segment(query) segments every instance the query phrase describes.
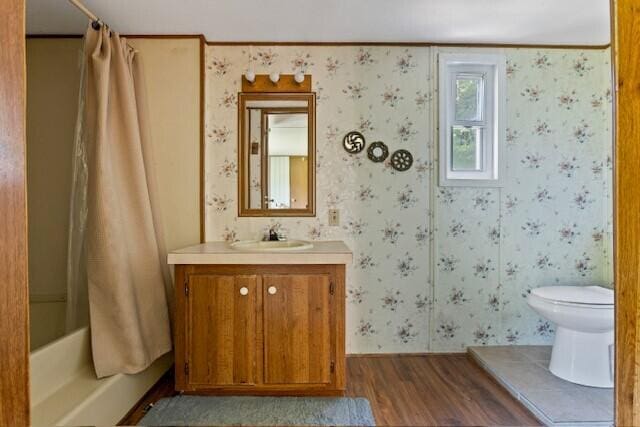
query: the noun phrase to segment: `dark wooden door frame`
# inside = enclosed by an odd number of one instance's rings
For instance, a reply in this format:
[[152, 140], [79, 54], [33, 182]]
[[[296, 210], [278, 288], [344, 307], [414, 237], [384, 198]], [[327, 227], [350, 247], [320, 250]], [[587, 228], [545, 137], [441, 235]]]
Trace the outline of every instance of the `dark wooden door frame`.
[[26, 189], [26, 129], [25, 8], [25, 0], [2, 0], [0, 8], [0, 316], [0, 425], [20, 426], [29, 424], [29, 367], [27, 233]]
[[640, 164], [640, 44], [640, 5], [637, 0], [611, 0], [612, 30], [612, 46], [615, 88], [614, 181], [614, 265], [616, 304], [616, 336], [615, 417], [616, 425], [623, 426], [640, 425], [640, 234], [640, 189], [638, 168]]

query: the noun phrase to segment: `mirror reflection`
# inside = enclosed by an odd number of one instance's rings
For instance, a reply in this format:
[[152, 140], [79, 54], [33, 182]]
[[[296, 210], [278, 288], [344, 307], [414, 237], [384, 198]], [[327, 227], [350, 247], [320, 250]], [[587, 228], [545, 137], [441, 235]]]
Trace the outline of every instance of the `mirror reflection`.
[[240, 186], [241, 214], [272, 216], [313, 214], [313, 190], [313, 94], [241, 94], [240, 101], [241, 114], [240, 159], [241, 181]]

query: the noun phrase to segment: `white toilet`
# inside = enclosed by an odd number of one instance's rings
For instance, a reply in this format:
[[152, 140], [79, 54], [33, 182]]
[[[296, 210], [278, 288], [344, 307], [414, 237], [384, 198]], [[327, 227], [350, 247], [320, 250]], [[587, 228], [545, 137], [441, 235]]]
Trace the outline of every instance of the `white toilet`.
[[528, 304], [541, 316], [556, 324], [556, 332], [549, 369], [554, 375], [571, 382], [588, 386], [608, 388], [613, 387], [614, 302], [613, 290], [598, 286], [550, 286], [533, 289], [528, 298]]

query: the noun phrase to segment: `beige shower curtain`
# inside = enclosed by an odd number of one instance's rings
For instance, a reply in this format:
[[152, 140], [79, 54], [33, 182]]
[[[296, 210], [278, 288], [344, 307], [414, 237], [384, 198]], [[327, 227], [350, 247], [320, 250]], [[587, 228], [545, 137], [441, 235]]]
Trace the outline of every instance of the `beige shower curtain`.
[[124, 39], [103, 26], [98, 31], [89, 27], [86, 34], [84, 51], [85, 69], [83, 136], [86, 146], [86, 266], [93, 359], [98, 377], [121, 373], [135, 373], [144, 369], [160, 356], [172, 349], [167, 291], [170, 285], [161, 220], [158, 210], [156, 183], [153, 173], [153, 159], [147, 126], [147, 110], [140, 60]]

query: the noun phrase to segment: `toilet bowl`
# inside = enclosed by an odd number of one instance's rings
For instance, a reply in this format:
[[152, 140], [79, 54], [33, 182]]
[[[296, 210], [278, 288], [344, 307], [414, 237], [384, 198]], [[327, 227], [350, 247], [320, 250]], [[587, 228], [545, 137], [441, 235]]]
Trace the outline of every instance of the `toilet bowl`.
[[613, 290], [597, 286], [550, 286], [533, 289], [528, 298], [528, 304], [541, 316], [556, 324], [556, 331], [549, 369], [556, 376], [571, 382], [587, 386], [609, 388], [613, 387], [614, 301]]

